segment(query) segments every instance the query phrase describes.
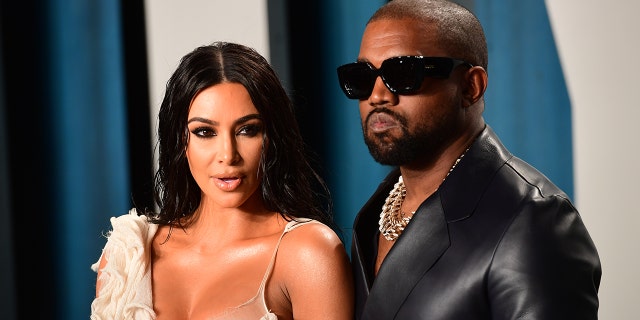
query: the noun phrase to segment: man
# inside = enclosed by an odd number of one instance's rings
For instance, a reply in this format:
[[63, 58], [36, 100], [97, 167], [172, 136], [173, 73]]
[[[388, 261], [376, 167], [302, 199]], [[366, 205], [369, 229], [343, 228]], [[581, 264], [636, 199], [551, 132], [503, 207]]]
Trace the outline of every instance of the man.
[[359, 213], [354, 223], [352, 254], [356, 291], [356, 311], [358, 319], [544, 319], [597, 319], [598, 297], [601, 269], [598, 253], [578, 213], [565, 193], [534, 168], [511, 154], [483, 119], [484, 93], [487, 86], [487, 46], [481, 24], [473, 14], [459, 5], [447, 1], [393, 0], [379, 9], [367, 23], [362, 39], [358, 61], [337, 68], [341, 88], [350, 99], [358, 99], [365, 143], [378, 163], [399, 167], [387, 176]]

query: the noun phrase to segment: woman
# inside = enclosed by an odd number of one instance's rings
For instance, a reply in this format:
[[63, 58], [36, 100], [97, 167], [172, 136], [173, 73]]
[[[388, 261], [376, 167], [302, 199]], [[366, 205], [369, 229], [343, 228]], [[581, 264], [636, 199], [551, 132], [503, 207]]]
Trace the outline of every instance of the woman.
[[100, 259], [91, 267], [98, 273], [95, 299], [92, 304], [92, 319], [349, 319], [353, 316], [353, 286], [348, 256], [329, 215], [330, 207], [329, 193], [324, 182], [315, 172], [304, 154], [304, 146], [290, 100], [269, 63], [253, 49], [238, 44], [217, 42], [196, 49], [185, 56], [168, 82], [159, 115], [159, 166], [156, 176], [156, 197], [159, 213], [133, 209], [126, 215], [111, 219], [113, 227]]

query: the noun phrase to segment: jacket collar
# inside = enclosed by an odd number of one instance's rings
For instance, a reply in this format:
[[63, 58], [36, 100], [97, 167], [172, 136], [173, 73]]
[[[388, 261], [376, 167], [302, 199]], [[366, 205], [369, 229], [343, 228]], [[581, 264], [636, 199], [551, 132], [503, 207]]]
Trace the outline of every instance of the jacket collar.
[[[474, 142], [460, 162], [442, 184], [439, 188], [443, 208], [447, 222], [451, 222], [469, 217], [473, 211], [493, 177], [498, 171], [513, 155], [507, 150], [491, 128], [487, 125]], [[464, 198], [464, 202], [459, 200]]]

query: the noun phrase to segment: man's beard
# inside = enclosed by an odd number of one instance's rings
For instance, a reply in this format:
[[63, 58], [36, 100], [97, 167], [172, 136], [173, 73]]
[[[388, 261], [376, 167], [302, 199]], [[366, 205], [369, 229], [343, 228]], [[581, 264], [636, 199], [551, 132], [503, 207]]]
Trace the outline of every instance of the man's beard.
[[365, 142], [368, 147], [370, 153], [375, 160], [379, 163], [385, 165], [397, 166], [410, 163], [417, 159], [422, 148], [424, 148], [424, 144], [420, 142], [418, 137], [411, 136], [405, 128], [400, 128], [403, 132], [402, 137], [398, 138], [389, 137], [387, 133], [374, 134], [378, 138], [372, 138], [367, 135], [365, 137]]
[[407, 120], [394, 114], [397, 120], [402, 124], [399, 128], [402, 132], [399, 138], [392, 135], [387, 131], [380, 133], [369, 133], [367, 127], [363, 128], [365, 142], [374, 160], [383, 165], [397, 166], [409, 164], [423, 157], [434, 148], [434, 140], [428, 129], [424, 128], [419, 128], [417, 132], [411, 133], [407, 128]]

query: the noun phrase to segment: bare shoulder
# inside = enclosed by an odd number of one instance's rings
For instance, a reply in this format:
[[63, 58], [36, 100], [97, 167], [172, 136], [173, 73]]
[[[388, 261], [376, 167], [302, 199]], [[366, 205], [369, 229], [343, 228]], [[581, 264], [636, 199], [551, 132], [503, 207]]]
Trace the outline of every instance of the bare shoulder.
[[344, 245], [341, 239], [335, 231], [326, 225], [318, 222], [311, 222], [298, 226], [294, 229], [287, 232], [282, 239], [277, 258], [281, 262], [280, 267], [292, 273], [323, 272], [339, 272], [348, 265], [349, 259]]
[[333, 250], [344, 251], [345, 248], [340, 238], [335, 231], [328, 226], [319, 222], [315, 221], [298, 226], [294, 229], [289, 231], [283, 238], [281, 246], [288, 252], [294, 255], [313, 255], [318, 254], [323, 255], [327, 254], [327, 251]]
[[[335, 231], [326, 225], [315, 222], [300, 225], [286, 233], [283, 238], [277, 254], [276, 265], [272, 284], [279, 284], [270, 288], [278, 288], [278, 292], [285, 292], [294, 318], [307, 319], [333, 319], [340, 320], [353, 318], [353, 284], [349, 258], [342, 240]], [[287, 305], [280, 300], [280, 306]], [[273, 306], [277, 306], [278, 302], [274, 301]], [[313, 300], [315, 303], [306, 303]]]

